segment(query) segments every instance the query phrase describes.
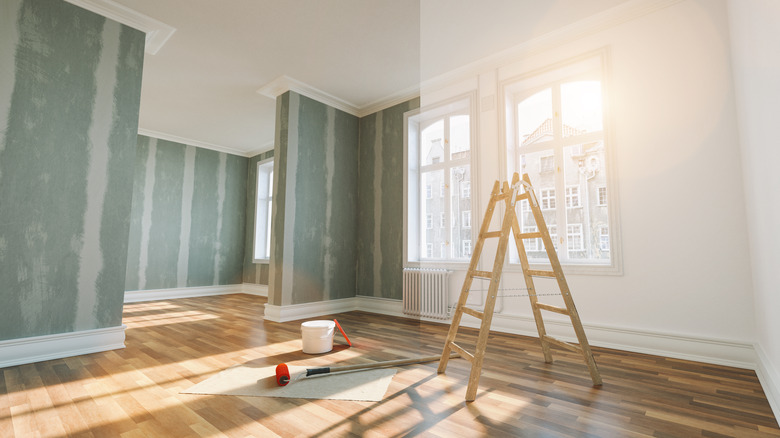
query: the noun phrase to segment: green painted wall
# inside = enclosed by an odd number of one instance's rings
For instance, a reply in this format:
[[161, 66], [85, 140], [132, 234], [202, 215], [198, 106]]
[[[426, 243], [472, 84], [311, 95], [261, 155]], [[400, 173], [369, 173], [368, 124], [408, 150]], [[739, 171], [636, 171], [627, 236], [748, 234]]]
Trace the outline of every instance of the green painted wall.
[[273, 216], [274, 238], [272, 242], [271, 284], [268, 301], [276, 305], [295, 304], [351, 297], [355, 296], [357, 206], [358, 118], [294, 92], [287, 92], [277, 100], [277, 143], [275, 169], [275, 202]]
[[361, 295], [397, 299], [402, 299], [403, 237], [403, 179], [404, 175], [403, 160], [404, 144], [403, 113], [419, 107], [419, 99], [414, 99], [367, 116], [360, 119], [359, 180], [358, 185], [357, 294]]
[[121, 324], [135, 148], [145, 39], [145, 34], [59, 0], [3, 0], [0, 8], [0, 190], [0, 340], [117, 326]]
[[236, 284], [242, 283], [246, 234], [247, 158], [144, 136], [137, 136], [137, 145], [126, 280], [126, 290], [145, 290]]
[[257, 205], [257, 168], [258, 162], [264, 161], [274, 156], [274, 151], [270, 150], [250, 158], [248, 162], [247, 177], [246, 220], [246, 232], [243, 273], [243, 283], [249, 283], [269, 285], [269, 263], [254, 263], [253, 253], [254, 249], [255, 218]]

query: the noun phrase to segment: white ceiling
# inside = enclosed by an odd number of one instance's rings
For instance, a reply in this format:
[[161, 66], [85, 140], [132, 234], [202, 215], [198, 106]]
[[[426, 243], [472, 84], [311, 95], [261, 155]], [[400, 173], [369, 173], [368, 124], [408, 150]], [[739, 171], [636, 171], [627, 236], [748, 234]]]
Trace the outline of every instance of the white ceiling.
[[358, 110], [415, 93], [421, 82], [558, 29], [620, 4], [627, 0], [379, 0], [228, 0], [114, 0], [114, 2], [175, 28], [175, 32], [158, 51], [145, 57], [139, 126], [141, 132], [248, 156], [273, 148], [275, 101], [257, 91], [282, 76], [301, 82]]

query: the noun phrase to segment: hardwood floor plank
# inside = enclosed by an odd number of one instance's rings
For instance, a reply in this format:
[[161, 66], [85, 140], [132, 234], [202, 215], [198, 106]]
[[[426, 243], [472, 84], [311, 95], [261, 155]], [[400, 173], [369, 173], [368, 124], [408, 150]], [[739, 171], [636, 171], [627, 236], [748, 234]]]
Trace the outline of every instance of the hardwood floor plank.
[[[234, 365], [272, 366], [282, 362], [294, 365], [315, 366], [361, 363], [440, 354], [448, 326], [355, 311], [316, 319], [338, 319], [354, 345], [349, 349], [337, 334], [332, 352], [319, 355], [302, 354], [300, 322], [276, 323], [262, 320], [265, 298], [238, 294], [125, 305], [126, 349], [0, 369], [0, 429], [2, 437], [124, 437], [346, 437], [458, 436], [592, 437], [780, 437], [780, 430], [754, 371], [599, 348], [593, 348], [605, 385], [595, 389], [579, 354], [554, 348], [554, 363], [546, 364], [537, 338], [491, 332], [476, 402], [463, 402], [471, 364], [461, 359], [452, 359], [445, 374], [436, 375], [436, 363], [399, 367], [382, 401], [366, 402], [181, 394], [182, 391]], [[458, 342], [473, 349], [478, 330], [461, 328]]]

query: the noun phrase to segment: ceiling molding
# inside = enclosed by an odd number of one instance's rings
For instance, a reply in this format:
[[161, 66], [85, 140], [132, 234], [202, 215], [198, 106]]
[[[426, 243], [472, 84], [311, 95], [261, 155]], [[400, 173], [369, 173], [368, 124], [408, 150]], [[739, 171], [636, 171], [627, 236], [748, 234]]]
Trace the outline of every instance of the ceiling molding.
[[138, 130], [138, 134], [159, 139], [192, 146], [245, 157], [250, 157], [256, 155], [254, 152], [251, 156], [247, 151], [222, 146], [169, 134], [166, 133], [140, 128]]
[[274, 142], [272, 141], [267, 143], [263, 146], [259, 148], [249, 151], [246, 154], [247, 157], [253, 157], [263, 153], [274, 149]]
[[348, 113], [359, 117], [359, 108], [351, 103], [320, 90], [307, 84], [284, 75], [282, 75], [256, 91], [260, 94], [270, 98], [275, 99], [280, 95], [288, 91], [292, 91]]
[[419, 97], [419, 87], [415, 85], [386, 97], [370, 103], [361, 107], [322, 91], [307, 84], [284, 75], [275, 79], [256, 91], [258, 93], [272, 99], [276, 99], [280, 95], [288, 91], [293, 91], [299, 94], [304, 95], [320, 102], [358, 117], [363, 117], [417, 97]]
[[487, 70], [497, 69], [523, 58], [549, 50], [598, 33], [624, 23], [658, 11], [682, 2], [686, 0], [631, 0], [624, 3], [535, 38], [429, 79], [423, 81], [421, 85], [421, 93], [425, 93], [448, 86], [465, 78], [477, 76]]
[[156, 54], [176, 31], [175, 28], [129, 8], [109, 0], [65, 0], [70, 3], [100, 15], [141, 31], [146, 33], [145, 51], [152, 55]]

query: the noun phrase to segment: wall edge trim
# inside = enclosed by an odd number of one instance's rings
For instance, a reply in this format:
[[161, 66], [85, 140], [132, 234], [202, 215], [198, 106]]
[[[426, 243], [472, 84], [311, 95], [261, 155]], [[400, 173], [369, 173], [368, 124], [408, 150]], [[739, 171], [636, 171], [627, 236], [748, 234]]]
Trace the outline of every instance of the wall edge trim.
[[72, 4], [141, 31], [146, 34], [145, 51], [154, 56], [165, 44], [176, 31], [177, 29], [160, 21], [120, 4], [110, 0], [65, 0]]
[[0, 341], [0, 368], [26, 364], [124, 348], [125, 334], [126, 325], [123, 324], [119, 326], [97, 329], [84, 330], [75, 332], [54, 334]]
[[774, 364], [770, 360], [760, 343], [756, 343], [754, 346], [757, 358], [757, 362], [756, 373], [763, 389], [766, 397], [774, 414], [776, 419], [780, 418], [780, 374], [776, 371], [780, 369]]

